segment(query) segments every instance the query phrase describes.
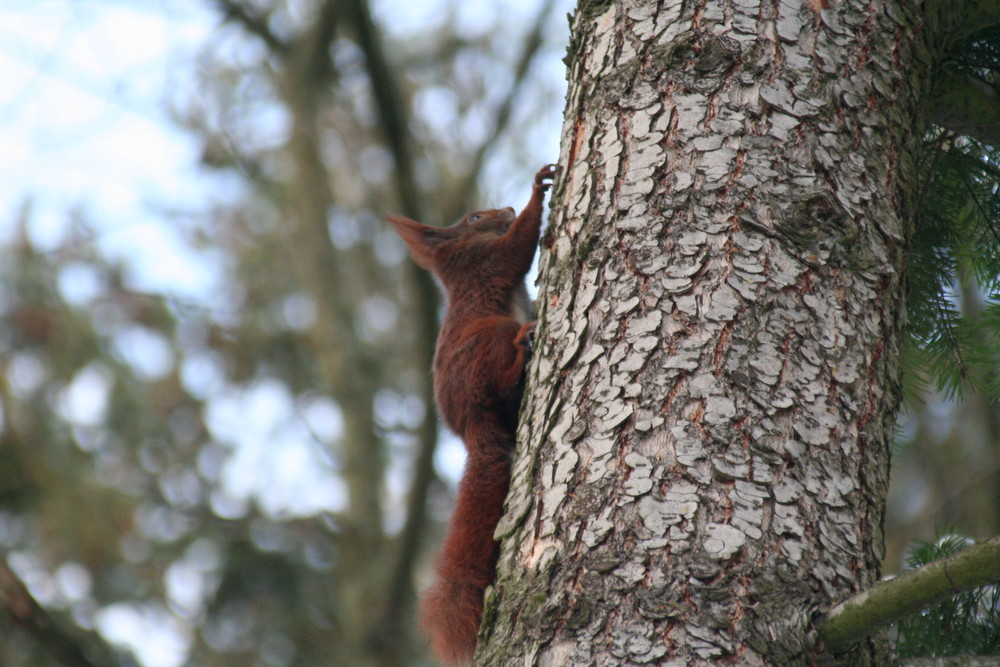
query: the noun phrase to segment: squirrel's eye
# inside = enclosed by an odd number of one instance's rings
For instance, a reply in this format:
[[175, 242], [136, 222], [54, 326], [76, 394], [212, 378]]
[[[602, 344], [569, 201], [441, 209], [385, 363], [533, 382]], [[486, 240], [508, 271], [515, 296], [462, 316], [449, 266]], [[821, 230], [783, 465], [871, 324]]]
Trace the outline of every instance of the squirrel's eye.
[[475, 215], [470, 216], [469, 220], [470, 222], [474, 222], [478, 221], [481, 217], [481, 215], [477, 214], [473, 214]]

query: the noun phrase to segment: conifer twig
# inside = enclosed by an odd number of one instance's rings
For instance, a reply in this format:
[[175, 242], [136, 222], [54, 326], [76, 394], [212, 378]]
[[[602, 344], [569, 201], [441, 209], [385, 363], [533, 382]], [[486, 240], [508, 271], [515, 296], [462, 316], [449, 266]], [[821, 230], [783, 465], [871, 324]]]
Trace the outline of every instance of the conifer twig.
[[819, 629], [819, 637], [829, 651], [840, 652], [879, 629], [899, 619], [961, 592], [1000, 581], [1000, 536], [982, 543], [969, 547], [954, 555], [906, 572], [891, 580], [881, 581], [870, 589], [836, 605]]

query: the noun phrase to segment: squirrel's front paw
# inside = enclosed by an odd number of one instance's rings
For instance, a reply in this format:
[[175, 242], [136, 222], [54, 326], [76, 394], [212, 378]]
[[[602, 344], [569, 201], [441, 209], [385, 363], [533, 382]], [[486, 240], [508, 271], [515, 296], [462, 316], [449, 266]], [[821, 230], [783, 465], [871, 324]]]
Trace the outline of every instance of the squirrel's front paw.
[[542, 189], [543, 191], [548, 189], [552, 185], [551, 181], [555, 176], [559, 169], [557, 165], [553, 164], [546, 165], [537, 172], [535, 178], [535, 186]]

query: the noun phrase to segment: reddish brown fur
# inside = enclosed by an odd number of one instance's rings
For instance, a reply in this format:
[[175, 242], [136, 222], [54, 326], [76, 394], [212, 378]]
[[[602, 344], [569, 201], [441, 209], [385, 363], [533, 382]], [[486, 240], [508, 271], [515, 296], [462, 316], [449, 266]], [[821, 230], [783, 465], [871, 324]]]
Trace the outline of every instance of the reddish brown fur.
[[507, 492], [529, 337], [533, 323], [520, 321], [515, 314], [539, 238], [543, 199], [555, 170], [550, 164], [536, 174], [531, 200], [515, 220], [513, 208], [472, 212], [448, 228], [429, 227], [404, 217], [389, 217], [418, 264], [434, 273], [447, 293], [449, 305], [437, 343], [434, 365], [435, 399], [446, 424], [464, 440], [468, 455], [447, 537], [436, 565], [436, 582], [427, 590], [421, 605], [421, 625], [429, 635], [433, 651], [443, 663], [454, 665], [472, 660], [483, 607], [483, 591], [492, 582], [499, 548], [493, 538]]

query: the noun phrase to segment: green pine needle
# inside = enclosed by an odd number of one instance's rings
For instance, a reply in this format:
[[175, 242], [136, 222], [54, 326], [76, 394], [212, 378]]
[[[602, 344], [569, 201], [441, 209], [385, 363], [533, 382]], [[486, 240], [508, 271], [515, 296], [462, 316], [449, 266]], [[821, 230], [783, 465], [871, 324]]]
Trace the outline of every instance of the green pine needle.
[[971, 140], [941, 132], [928, 137], [924, 178], [909, 265], [909, 338], [904, 359], [904, 399], [909, 403], [932, 387], [951, 400], [969, 388], [986, 393], [992, 400], [1000, 398], [1000, 240], [1000, 151]]

